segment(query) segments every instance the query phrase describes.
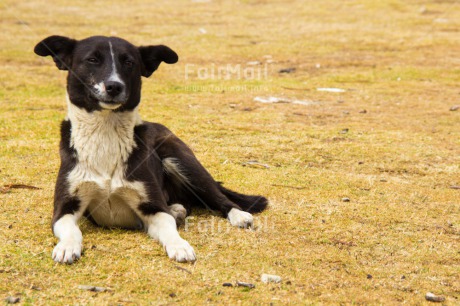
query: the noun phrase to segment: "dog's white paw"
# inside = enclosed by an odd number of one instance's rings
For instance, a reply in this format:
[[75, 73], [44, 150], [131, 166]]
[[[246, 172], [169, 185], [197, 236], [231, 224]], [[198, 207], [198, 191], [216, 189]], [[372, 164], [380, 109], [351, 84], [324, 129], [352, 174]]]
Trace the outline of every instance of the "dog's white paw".
[[187, 212], [183, 205], [179, 204], [172, 204], [170, 207], [170, 211], [173, 216], [175, 219], [178, 226], [184, 223], [187, 215]]
[[173, 259], [179, 262], [192, 262], [196, 260], [196, 256], [194, 250], [187, 241], [181, 238], [178, 238], [173, 241], [168, 243], [165, 245], [165, 249], [170, 259]]
[[231, 225], [236, 226], [242, 228], [249, 228], [253, 226], [253, 217], [250, 213], [242, 211], [238, 209], [234, 208], [232, 208], [228, 214], [228, 220], [230, 221]]
[[55, 247], [52, 254], [52, 257], [55, 262], [71, 264], [75, 261], [79, 259], [81, 256], [81, 243], [77, 241], [60, 241]]

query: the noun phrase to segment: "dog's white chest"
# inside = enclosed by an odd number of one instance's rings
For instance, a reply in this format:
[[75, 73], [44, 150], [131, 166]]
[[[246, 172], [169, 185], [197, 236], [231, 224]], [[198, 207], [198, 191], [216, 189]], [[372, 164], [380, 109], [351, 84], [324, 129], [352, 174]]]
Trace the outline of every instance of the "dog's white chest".
[[134, 126], [140, 122], [137, 111], [119, 113], [108, 111], [97, 111], [89, 113], [69, 103], [69, 109], [68, 118], [71, 122], [71, 138], [70, 145], [75, 149], [78, 162], [68, 176], [69, 188], [69, 194], [76, 196], [88, 206], [87, 210], [97, 223], [104, 226], [138, 227], [140, 222], [133, 209], [137, 205], [146, 199], [146, 194], [143, 183], [126, 180], [126, 170], [128, 158], [136, 146], [134, 138]]

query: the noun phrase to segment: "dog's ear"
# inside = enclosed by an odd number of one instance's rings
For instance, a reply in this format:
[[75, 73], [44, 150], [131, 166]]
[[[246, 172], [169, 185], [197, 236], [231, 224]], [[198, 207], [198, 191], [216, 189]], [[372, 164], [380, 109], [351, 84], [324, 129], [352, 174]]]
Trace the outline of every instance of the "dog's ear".
[[178, 55], [173, 50], [166, 46], [162, 45], [157, 45], [153, 46], [142, 46], [138, 48], [143, 62], [142, 76], [147, 77], [151, 76], [153, 72], [157, 69], [161, 62], [164, 62], [168, 64], [175, 64], [178, 60]]
[[67, 37], [59, 36], [51, 36], [45, 39], [40, 42], [35, 46], [34, 51], [37, 55], [42, 56], [51, 56], [59, 70], [67, 70], [71, 67], [72, 61], [72, 53], [77, 41]]

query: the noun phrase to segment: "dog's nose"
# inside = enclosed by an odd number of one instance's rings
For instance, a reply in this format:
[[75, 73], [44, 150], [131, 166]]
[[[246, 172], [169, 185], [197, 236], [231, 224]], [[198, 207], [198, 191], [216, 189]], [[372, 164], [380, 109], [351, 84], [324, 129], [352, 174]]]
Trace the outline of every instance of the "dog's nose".
[[110, 81], [106, 83], [106, 90], [107, 94], [111, 96], [111, 97], [115, 97], [119, 95], [124, 89], [124, 85], [122, 83], [114, 81]]

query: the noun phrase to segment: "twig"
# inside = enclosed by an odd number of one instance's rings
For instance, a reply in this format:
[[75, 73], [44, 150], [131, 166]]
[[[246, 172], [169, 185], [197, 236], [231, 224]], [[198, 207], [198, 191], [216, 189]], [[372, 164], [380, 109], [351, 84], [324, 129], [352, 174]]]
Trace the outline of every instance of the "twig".
[[309, 187], [293, 186], [285, 185], [275, 184], [271, 184], [271, 186], [277, 187], [288, 188], [300, 190], [306, 189]]
[[243, 162], [242, 165], [245, 166], [251, 166], [260, 167], [268, 169], [270, 168], [270, 166], [266, 164], [260, 163], [259, 162], [254, 160], [255, 161], [251, 161]]
[[179, 270], [183, 271], [189, 274], [192, 274], [192, 272], [185, 268], [175, 265], [175, 267]]
[[11, 189], [28, 189], [39, 190], [43, 188], [41, 188], [29, 185], [21, 184], [7, 184], [9, 185], [4, 185], [4, 186], [0, 188], [0, 192], [2, 193], [6, 193], [7, 192]]

